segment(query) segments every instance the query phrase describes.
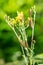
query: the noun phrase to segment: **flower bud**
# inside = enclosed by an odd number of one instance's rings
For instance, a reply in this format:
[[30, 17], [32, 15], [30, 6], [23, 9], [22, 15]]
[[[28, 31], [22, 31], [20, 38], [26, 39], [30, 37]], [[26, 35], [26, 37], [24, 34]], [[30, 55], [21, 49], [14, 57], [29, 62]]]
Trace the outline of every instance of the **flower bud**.
[[29, 14], [30, 12], [30, 18], [32, 15], [32, 9], [30, 9]]
[[29, 24], [29, 25], [33, 30], [34, 24], [34, 23], [32, 19], [33, 18], [28, 18]]

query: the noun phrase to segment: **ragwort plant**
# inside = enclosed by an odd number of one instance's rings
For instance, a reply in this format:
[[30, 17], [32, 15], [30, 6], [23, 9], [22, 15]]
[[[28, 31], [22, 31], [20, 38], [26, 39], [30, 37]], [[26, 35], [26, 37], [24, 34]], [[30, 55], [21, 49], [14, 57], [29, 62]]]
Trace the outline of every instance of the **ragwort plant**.
[[[36, 62], [36, 58], [34, 57], [34, 45], [35, 45], [35, 40], [34, 40], [35, 17], [36, 17], [36, 10], [35, 10], [35, 6], [32, 7], [32, 8], [31, 7], [29, 13], [31, 15], [27, 18], [27, 21], [26, 21], [26, 26], [24, 21], [24, 15], [23, 12], [19, 12], [17, 11], [17, 17], [15, 17], [15, 19], [14, 18], [11, 18], [8, 16], [6, 14], [4, 18], [5, 18], [6, 23], [11, 27], [11, 29], [13, 30], [17, 38], [18, 38], [18, 40], [20, 42], [20, 46], [21, 46], [22, 52], [24, 54], [22, 56], [23, 56], [25, 63], [24, 65], [35, 65]], [[32, 31], [32, 37], [31, 37], [31, 47], [30, 48], [27, 41], [27, 35], [26, 35], [26, 31], [25, 30], [29, 27], [31, 28]], [[32, 15], [34, 16], [32, 17]], [[37, 60], [37, 62], [39, 61]], [[26, 51], [26, 54], [25, 54]], [[17, 31], [19, 31], [17, 32]], [[18, 32], [20, 32], [18, 33]], [[24, 50], [26, 50], [24, 51]]]

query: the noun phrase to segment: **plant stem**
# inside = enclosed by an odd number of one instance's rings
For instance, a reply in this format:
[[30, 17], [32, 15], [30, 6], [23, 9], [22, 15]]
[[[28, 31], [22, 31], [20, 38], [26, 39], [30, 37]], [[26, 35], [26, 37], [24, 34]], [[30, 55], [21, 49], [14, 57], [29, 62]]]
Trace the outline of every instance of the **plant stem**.
[[[35, 14], [36, 16], [35, 5], [34, 7], [34, 11], [33, 9], [34, 13], [34, 24], [32, 30], [32, 36], [31, 47], [32, 51], [34, 51], [34, 45], [36, 44], [33, 43], [34, 39], [33, 40], [34, 36], [34, 32], [35, 22]], [[30, 65], [32, 65], [33, 64], [34, 65], [33, 59], [32, 60], [34, 52], [31, 52], [30, 59]]]
[[25, 64], [28, 65], [28, 62], [26, 57], [25, 54], [23, 47], [21, 46], [23, 54], [23, 57], [25, 61]]

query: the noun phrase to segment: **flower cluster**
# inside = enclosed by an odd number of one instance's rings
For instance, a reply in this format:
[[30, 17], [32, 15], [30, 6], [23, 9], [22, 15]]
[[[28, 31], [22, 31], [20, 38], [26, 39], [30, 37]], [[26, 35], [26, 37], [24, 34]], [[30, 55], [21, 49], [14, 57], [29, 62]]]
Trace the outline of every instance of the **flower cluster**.
[[[21, 46], [22, 46], [22, 52], [23, 52], [24, 58], [26, 63], [26, 65], [29, 65], [27, 64], [27, 58], [29, 56], [29, 60], [30, 60], [31, 64], [32, 65], [32, 62], [33, 62], [32, 57], [33, 55], [30, 55], [33, 54], [33, 50], [34, 50], [34, 44], [33, 43], [35, 43], [35, 41], [34, 41], [34, 26], [35, 26], [35, 16], [36, 16], [35, 6], [33, 7], [29, 11], [30, 16], [27, 18], [26, 22], [24, 22], [24, 15], [23, 12], [19, 12], [17, 11], [17, 17], [15, 17], [15, 19], [14, 18], [11, 18], [8, 16], [6, 14], [5, 19], [9, 26], [12, 28], [13, 31], [13, 30], [19, 41]], [[32, 40], [31, 40], [31, 48], [30, 49], [27, 41], [27, 35], [26, 35], [26, 32], [25, 29], [27, 29], [30, 26], [32, 28]], [[17, 29], [19, 31], [19, 35], [18, 32], [16, 30]], [[25, 55], [25, 51], [26, 51], [26, 55]], [[35, 15], [32, 17], [33, 14]], [[24, 50], [25, 49], [25, 51]], [[28, 54], [30, 54], [28, 55]], [[27, 55], [27, 57], [26, 56]], [[16, 28], [16, 29], [15, 29]], [[32, 61], [32, 62], [31, 61]]]
[[17, 25], [15, 24], [19, 24], [20, 25], [24, 20], [24, 16], [23, 12], [18, 12], [17, 10], [17, 18], [16, 16], [14, 20], [14, 18], [10, 18], [9, 16], [5, 15], [5, 21], [7, 19], [12, 26]]

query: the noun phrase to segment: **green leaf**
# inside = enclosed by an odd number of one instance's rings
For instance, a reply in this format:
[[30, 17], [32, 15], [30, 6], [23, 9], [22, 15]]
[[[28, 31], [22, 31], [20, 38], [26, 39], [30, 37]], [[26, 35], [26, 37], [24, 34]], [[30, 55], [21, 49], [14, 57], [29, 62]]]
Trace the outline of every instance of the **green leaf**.
[[41, 54], [39, 54], [34, 57], [37, 58], [43, 59], [43, 53]]
[[34, 57], [35, 61], [34, 59], [34, 62], [41, 63], [42, 65], [43, 61], [43, 53], [41, 54], [39, 54]]

